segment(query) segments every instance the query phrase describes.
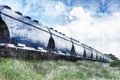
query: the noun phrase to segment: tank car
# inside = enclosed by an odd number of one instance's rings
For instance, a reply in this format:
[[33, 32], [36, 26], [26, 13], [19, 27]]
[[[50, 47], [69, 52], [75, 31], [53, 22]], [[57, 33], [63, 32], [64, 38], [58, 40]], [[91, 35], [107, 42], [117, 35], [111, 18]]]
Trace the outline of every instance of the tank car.
[[[59, 59], [58, 58], [73, 60], [85, 59], [90, 60], [105, 62], [111, 62], [112, 60], [107, 57], [100, 52], [91, 47], [79, 42], [73, 38], [70, 38], [66, 36], [66, 35], [62, 33], [57, 31], [58, 30], [53, 30], [53, 28], [50, 28], [41, 24], [36, 20], [31, 20], [31, 17], [27, 16], [23, 16], [21, 12], [16, 11], [12, 11], [10, 7], [8, 6], [2, 5], [4, 6], [0, 6], [0, 41], [1, 53], [0, 55], [5, 54], [10, 56], [14, 56], [19, 57], [22, 55], [22, 57], [26, 57], [26, 56], [30, 58], [32, 57], [33, 59], [35, 57], [39, 58], [43, 57]], [[34, 54], [31, 53], [36, 53]]]

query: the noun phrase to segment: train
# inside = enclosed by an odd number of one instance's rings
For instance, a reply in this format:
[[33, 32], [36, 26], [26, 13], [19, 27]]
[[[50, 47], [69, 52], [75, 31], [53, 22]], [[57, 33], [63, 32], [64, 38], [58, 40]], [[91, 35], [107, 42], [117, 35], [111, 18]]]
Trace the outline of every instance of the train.
[[[32, 20], [31, 17], [27, 16], [23, 16], [23, 15], [21, 12], [17, 11], [13, 11], [10, 6], [4, 5], [0, 5], [0, 56], [13, 56], [18, 57], [37, 58], [43, 58], [41, 57], [47, 58], [51, 58], [60, 59], [58, 58], [73, 60], [78, 60], [83, 59], [95, 61], [106, 62], [112, 62], [112, 60], [101, 52], [83, 43], [81, 43], [77, 40], [73, 38], [69, 37], [62, 33], [58, 31], [53, 29], [52, 27], [48, 27], [43, 25], [36, 20]], [[33, 53], [35, 54], [32, 54]]]

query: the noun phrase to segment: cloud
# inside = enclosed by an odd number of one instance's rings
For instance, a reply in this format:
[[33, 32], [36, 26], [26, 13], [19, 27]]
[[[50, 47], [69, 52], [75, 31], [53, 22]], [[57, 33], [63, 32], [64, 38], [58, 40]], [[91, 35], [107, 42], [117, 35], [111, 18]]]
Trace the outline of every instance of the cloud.
[[81, 7], [74, 7], [70, 13], [68, 14], [71, 16], [73, 16], [77, 18], [77, 19], [68, 24], [64, 25], [65, 26], [56, 25], [55, 29], [56, 29], [62, 32], [67, 34], [68, 36], [72, 36], [74, 38], [79, 40], [80, 42], [85, 43], [95, 48], [96, 49], [105, 53], [112, 53], [118, 57], [120, 58], [120, 53], [119, 55], [120, 49], [119, 50], [120, 44], [120, 39], [119, 35], [120, 29], [119, 24], [120, 26], [119, 20], [120, 22], [120, 13], [118, 12], [117, 12], [110, 16], [106, 16], [101, 18], [95, 18], [91, 17], [91, 16], [90, 12], [84, 11], [85, 10]]
[[62, 13], [66, 11], [66, 6], [61, 2], [57, 2], [59, 3], [56, 5], [55, 6], [55, 14], [59, 15], [64, 14]]
[[56, 24], [62, 25], [63, 23], [64, 25], [65, 20], [64, 16], [66, 16], [67, 12], [67, 6], [62, 3], [63, 2], [58, 1], [44, 0], [39, 0], [41, 1], [35, 0], [31, 1], [27, 0], [25, 2], [26, 4], [23, 9], [23, 13], [24, 15], [28, 15], [32, 17], [33, 19], [37, 19], [38, 20], [43, 24], [47, 26], [52, 26]]

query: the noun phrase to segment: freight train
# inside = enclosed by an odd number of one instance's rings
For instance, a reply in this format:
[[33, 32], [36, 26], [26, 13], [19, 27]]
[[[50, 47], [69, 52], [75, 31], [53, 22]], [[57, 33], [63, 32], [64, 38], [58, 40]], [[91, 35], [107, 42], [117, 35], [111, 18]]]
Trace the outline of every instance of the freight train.
[[[57, 59], [62, 58], [72, 60], [76, 60], [83, 59], [96, 61], [105, 62], [112, 62], [112, 60], [99, 51], [85, 44], [81, 43], [77, 40], [73, 38], [68, 37], [64, 34], [55, 30], [52, 28], [45, 26], [41, 24], [36, 20], [31, 20], [31, 17], [27, 16], [23, 16], [22, 13], [21, 13], [17, 11], [12, 11], [10, 7], [5, 5], [1, 5], [0, 8], [0, 56], [13, 56], [18, 57], [37, 58], [43, 58], [41, 57], [48, 58], [53, 58]], [[32, 54], [33, 53], [35, 54]]]

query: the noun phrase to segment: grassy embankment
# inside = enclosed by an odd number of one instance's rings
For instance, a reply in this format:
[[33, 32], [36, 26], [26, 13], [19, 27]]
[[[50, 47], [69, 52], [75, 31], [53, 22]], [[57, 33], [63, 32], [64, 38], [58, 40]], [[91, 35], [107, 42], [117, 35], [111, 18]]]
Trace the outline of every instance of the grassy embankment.
[[83, 60], [75, 62], [66, 61], [60, 60], [57, 61], [53, 60], [44, 61], [28, 60], [19, 59], [7, 58], [0, 58], [0, 80], [120, 80], [120, 68], [113, 68], [109, 66], [109, 63], [94, 62], [90, 61]]

